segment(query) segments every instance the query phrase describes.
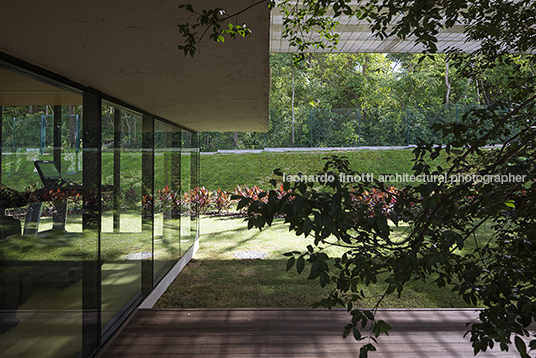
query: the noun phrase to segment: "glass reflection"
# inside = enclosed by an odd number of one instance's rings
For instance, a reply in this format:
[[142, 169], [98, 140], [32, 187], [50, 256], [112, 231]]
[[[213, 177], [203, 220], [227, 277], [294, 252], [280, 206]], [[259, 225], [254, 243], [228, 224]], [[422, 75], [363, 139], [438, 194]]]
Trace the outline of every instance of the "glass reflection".
[[181, 167], [181, 190], [182, 194], [181, 209], [181, 254], [183, 254], [190, 248], [194, 241], [192, 235], [191, 229], [192, 221], [192, 209], [193, 205], [196, 201], [196, 193], [192, 184], [192, 152], [191, 143], [192, 133], [188, 131], [182, 131]]
[[0, 185], [0, 357], [90, 357], [179, 259], [192, 245], [198, 234], [198, 215], [196, 207], [196, 190], [199, 178], [199, 153], [197, 149], [197, 134], [108, 103], [101, 104], [100, 95], [86, 92], [71, 104], [51, 105], [1, 106]]
[[[0, 356], [25, 357], [75, 357], [82, 349], [82, 284], [84, 260], [95, 260], [97, 246], [95, 240], [85, 238], [81, 228], [81, 202], [79, 192], [79, 185], [82, 173], [79, 130], [81, 123], [81, 109], [80, 105], [58, 106], [33, 106], [3, 106], [1, 114], [2, 142], [1, 150], [0, 223]], [[39, 163], [45, 163], [40, 171]]]
[[155, 172], [154, 180], [155, 190], [154, 243], [154, 279], [155, 283], [163, 277], [180, 256], [181, 251], [180, 228], [180, 207], [181, 203], [180, 186], [180, 147], [181, 133], [179, 128], [156, 120], [155, 125]]
[[142, 277], [142, 261], [151, 259], [152, 252], [151, 241], [151, 234], [143, 231], [141, 215], [142, 211], [142, 116], [122, 111], [110, 105], [103, 105], [102, 110], [102, 175], [101, 188], [102, 196], [101, 209], [102, 213], [101, 234], [101, 309], [101, 325], [103, 329], [103, 335], [107, 335], [141, 297]]

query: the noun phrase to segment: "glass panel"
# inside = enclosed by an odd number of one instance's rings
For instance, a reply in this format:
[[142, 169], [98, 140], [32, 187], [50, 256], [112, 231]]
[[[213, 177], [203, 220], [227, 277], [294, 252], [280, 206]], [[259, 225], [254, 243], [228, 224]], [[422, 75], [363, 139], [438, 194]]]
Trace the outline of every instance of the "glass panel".
[[155, 126], [155, 175], [154, 179], [155, 191], [154, 244], [154, 278], [155, 282], [161, 279], [178, 259], [180, 255], [180, 146], [181, 133], [179, 128], [156, 121]]
[[181, 217], [181, 256], [190, 248], [194, 241], [194, 237], [192, 235], [192, 209], [195, 202], [196, 194], [192, 185], [192, 150], [191, 146], [192, 142], [192, 133], [188, 131], [182, 131], [181, 166], [181, 190], [182, 194]]
[[[0, 235], [0, 356], [13, 357], [75, 357], [82, 350], [82, 296], [86, 263], [95, 262], [97, 251], [97, 240], [93, 237], [84, 237], [81, 225], [81, 197], [82, 159], [78, 133], [81, 123], [81, 96], [72, 105], [58, 106], [33, 105], [1, 107], [1, 130]], [[54, 180], [47, 179], [35, 164], [41, 161], [55, 161], [55, 165], [48, 164], [47, 168], [58, 173]]]
[[101, 244], [101, 290], [102, 304], [101, 321], [104, 336], [111, 332], [120, 319], [128, 313], [135, 303], [140, 302], [142, 283], [142, 261], [151, 259], [152, 253], [151, 234], [142, 230], [142, 116], [122, 111], [110, 105], [102, 105], [102, 201]]
[[[191, 185], [198, 193], [200, 189], [199, 186], [199, 169], [200, 157], [198, 141], [199, 137], [199, 133], [192, 133], [191, 152]], [[193, 240], [197, 239], [200, 225], [199, 218], [199, 198], [195, 198], [197, 199], [193, 204], [190, 212], [191, 220], [190, 235]]]

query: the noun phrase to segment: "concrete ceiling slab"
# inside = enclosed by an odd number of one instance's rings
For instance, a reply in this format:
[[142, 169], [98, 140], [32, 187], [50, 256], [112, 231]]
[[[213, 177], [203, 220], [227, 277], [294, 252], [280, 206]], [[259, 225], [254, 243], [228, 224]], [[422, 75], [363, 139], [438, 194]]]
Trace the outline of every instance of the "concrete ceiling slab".
[[22, 75], [0, 68], [0, 106], [37, 105], [82, 105], [82, 96], [44, 83]]
[[[189, 14], [177, 8], [180, 2], [169, 0], [95, 0], [91, 1], [59, 0], [48, 2], [33, 0], [0, 2], [0, 12], [3, 16], [0, 22], [0, 33], [7, 34], [0, 38], [0, 51], [19, 58], [100, 91], [138, 108], [187, 128], [199, 131], [267, 131], [270, 81], [269, 68], [269, 12], [266, 6], [258, 6], [241, 15], [239, 21], [247, 23], [256, 36], [235, 40], [227, 39], [224, 44], [216, 43], [206, 37], [201, 44], [195, 58], [185, 57], [177, 47], [182, 41], [177, 25], [185, 21], [194, 21], [184, 17]], [[227, 13], [241, 10], [252, 2], [247, 0], [235, 0], [224, 4]], [[213, 0], [195, 0], [195, 9], [222, 7], [221, 2]]]

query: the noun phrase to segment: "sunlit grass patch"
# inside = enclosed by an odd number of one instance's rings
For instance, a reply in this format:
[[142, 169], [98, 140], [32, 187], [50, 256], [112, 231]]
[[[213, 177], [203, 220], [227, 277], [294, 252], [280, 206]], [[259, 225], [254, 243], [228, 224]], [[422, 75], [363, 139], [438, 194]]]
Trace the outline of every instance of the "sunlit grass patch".
[[[220, 217], [202, 217], [201, 224], [200, 250], [156, 304], [157, 308], [277, 308], [281, 307], [296, 308], [310, 307], [313, 303], [325, 297], [335, 286], [329, 285], [322, 289], [317, 280], [308, 280], [308, 267], [299, 275], [294, 268], [287, 272], [287, 261], [283, 254], [290, 251], [305, 251], [307, 245], [312, 243], [313, 239], [295, 235], [281, 219], [275, 220], [274, 226], [261, 230], [247, 230], [247, 225], [242, 218]], [[467, 307], [466, 303], [448, 288], [439, 288], [431, 282], [410, 282], [404, 289], [400, 299], [395, 293], [384, 300], [381, 307], [413, 308], [458, 307]], [[373, 286], [362, 286], [366, 298], [358, 303], [362, 307], [372, 307], [387, 287], [386, 283]], [[236, 258], [234, 254], [248, 250], [267, 252], [267, 259], [245, 260]], [[341, 253], [345, 249], [339, 248], [326, 248], [326, 252], [332, 257]], [[401, 232], [407, 228], [401, 226], [394, 229]]]

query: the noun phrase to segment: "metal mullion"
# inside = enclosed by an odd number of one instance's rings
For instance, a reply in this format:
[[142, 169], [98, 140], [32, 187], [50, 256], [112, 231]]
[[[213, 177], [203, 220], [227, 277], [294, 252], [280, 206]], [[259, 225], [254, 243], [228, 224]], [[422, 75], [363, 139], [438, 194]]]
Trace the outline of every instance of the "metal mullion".
[[101, 97], [95, 93], [84, 92], [83, 97], [82, 137], [83, 147], [83, 184], [82, 188], [83, 196], [83, 217], [82, 222], [84, 234], [89, 245], [93, 244], [90, 240], [92, 232], [96, 233], [95, 241], [96, 249], [95, 256], [91, 255], [86, 259], [82, 261], [82, 342], [82, 357], [89, 357], [101, 347], [101, 269], [100, 242], [101, 214], [100, 191], [102, 165], [101, 160], [101, 131], [102, 127], [101, 112]]

